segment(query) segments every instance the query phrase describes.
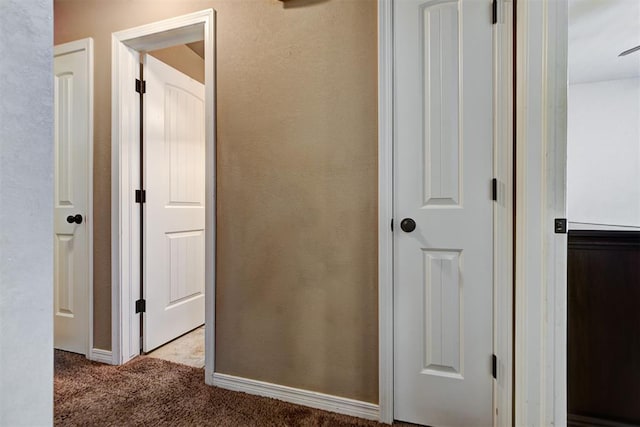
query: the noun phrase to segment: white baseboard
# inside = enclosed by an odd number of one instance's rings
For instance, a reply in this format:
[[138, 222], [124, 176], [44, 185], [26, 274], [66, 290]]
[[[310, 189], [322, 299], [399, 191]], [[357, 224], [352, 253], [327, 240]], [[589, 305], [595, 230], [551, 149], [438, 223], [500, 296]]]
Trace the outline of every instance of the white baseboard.
[[254, 380], [218, 373], [213, 373], [213, 385], [225, 389], [272, 398], [292, 403], [351, 416], [373, 420], [379, 420], [379, 406], [374, 404], [341, 397], [300, 389]]
[[113, 361], [112, 352], [110, 351], [92, 348], [90, 353], [89, 360], [102, 363], [113, 365]]

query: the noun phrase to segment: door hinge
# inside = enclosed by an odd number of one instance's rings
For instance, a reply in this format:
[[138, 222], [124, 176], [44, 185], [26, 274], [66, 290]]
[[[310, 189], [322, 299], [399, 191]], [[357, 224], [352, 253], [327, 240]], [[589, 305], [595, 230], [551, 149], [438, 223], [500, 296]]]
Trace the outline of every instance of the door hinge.
[[146, 93], [146, 81], [138, 79], [136, 79], [135, 84], [135, 88], [136, 92], [142, 94]]
[[390, 226], [392, 233], [393, 231], [393, 219], [391, 219], [391, 223]]
[[135, 313], [145, 313], [146, 311], [146, 300], [144, 299], [140, 299], [135, 302]]
[[496, 178], [492, 179], [492, 199], [493, 201], [497, 201], [498, 199], [498, 182]]
[[566, 234], [567, 232], [567, 219], [563, 218], [556, 218], [554, 221], [554, 230], [556, 234]]
[[135, 202], [138, 203], [145, 203], [146, 201], [146, 191], [144, 190], [135, 190]]
[[492, 375], [494, 379], [497, 379], [497, 369], [498, 365], [497, 361], [497, 357], [494, 353], [492, 356]]
[[492, 5], [492, 24], [497, 24], [498, 20], [498, 3], [497, 5], [498, 0], [493, 0]]

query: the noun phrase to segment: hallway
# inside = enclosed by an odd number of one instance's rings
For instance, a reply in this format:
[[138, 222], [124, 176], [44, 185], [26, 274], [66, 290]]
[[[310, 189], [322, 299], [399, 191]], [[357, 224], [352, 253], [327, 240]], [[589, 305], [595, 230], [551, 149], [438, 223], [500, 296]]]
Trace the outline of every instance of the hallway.
[[123, 366], [111, 366], [88, 361], [83, 356], [55, 350], [54, 402], [54, 424], [58, 426], [81, 425], [102, 425], [135, 426], [140, 425], [205, 426], [376, 426], [381, 424], [374, 422], [296, 405], [272, 399], [235, 392], [204, 385], [204, 370], [145, 356], [141, 356]]

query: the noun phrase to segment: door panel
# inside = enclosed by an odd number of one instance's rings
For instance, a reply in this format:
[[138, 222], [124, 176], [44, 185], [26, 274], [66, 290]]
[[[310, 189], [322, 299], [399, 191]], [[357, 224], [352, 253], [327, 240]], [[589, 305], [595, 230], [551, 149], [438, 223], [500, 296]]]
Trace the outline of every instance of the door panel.
[[60, 316], [73, 318], [75, 314], [73, 296], [74, 298], [74, 268], [75, 264], [74, 259], [73, 242], [74, 238], [73, 234], [56, 234], [55, 239], [55, 268], [56, 278], [55, 285], [54, 311], [56, 316]]
[[395, 395], [395, 419], [434, 426], [492, 425], [492, 381], [491, 368], [492, 346], [493, 234], [491, 186], [492, 173], [493, 103], [491, 2], [478, 0], [399, 0], [395, 3], [395, 132], [394, 212], [399, 223], [405, 217], [416, 221], [415, 231], [405, 232], [399, 227], [394, 231]]
[[205, 158], [204, 85], [150, 56], [145, 54], [145, 67], [146, 93], [144, 102], [145, 123], [144, 140], [146, 201], [145, 206], [144, 293], [146, 301], [146, 311], [144, 315], [143, 350], [147, 352], [199, 326], [204, 323], [205, 241]]
[[[54, 148], [55, 152], [54, 179], [54, 344], [55, 348], [87, 355], [89, 343], [89, 289], [91, 283], [89, 263], [90, 252], [87, 228], [90, 176], [90, 112], [90, 81], [87, 48], [81, 48], [81, 42], [73, 42], [68, 44], [56, 46], [54, 54], [54, 101], [55, 133]], [[67, 217], [81, 214], [83, 220], [81, 224], [67, 222]]]
[[437, 375], [451, 375], [460, 377], [462, 364], [461, 339], [461, 308], [460, 304], [461, 290], [459, 281], [460, 261], [460, 252], [444, 251], [429, 251], [423, 249], [425, 303], [423, 324], [425, 335], [423, 341], [425, 345], [423, 350], [425, 355], [424, 367], [425, 373]]

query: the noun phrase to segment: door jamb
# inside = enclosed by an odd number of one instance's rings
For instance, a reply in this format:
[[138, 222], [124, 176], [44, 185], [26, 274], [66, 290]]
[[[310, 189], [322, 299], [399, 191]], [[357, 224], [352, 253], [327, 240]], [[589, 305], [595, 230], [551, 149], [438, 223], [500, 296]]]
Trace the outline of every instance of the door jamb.
[[112, 295], [112, 364], [123, 364], [139, 354], [140, 325], [134, 307], [136, 300], [140, 298], [139, 280], [140, 268], [138, 264], [140, 247], [135, 237], [139, 235], [140, 225], [133, 193], [138, 186], [139, 151], [139, 97], [134, 88], [135, 79], [139, 77], [139, 52], [204, 40], [205, 48], [205, 150], [206, 164], [205, 187], [206, 228], [205, 237], [205, 349], [205, 382], [210, 385], [213, 379], [215, 348], [215, 232], [216, 219], [215, 204], [216, 198], [215, 163], [215, 10], [209, 9], [117, 32], [112, 34]]
[[393, 39], [393, 0], [378, 0], [378, 298], [379, 368], [379, 421], [390, 425], [394, 418], [393, 411], [394, 405], [393, 350], [393, 235], [391, 231], [391, 222], [393, 218], [393, 145], [394, 102], [393, 81], [394, 58]]
[[493, 217], [494, 236], [493, 271], [494, 280], [493, 289], [493, 341], [494, 354], [497, 356], [496, 377], [493, 382], [494, 426], [509, 427], [513, 426], [513, 379], [514, 369], [513, 332], [514, 256], [514, 169], [515, 165], [513, 112], [514, 108], [514, 59], [515, 27], [513, 11], [514, 5], [513, 0], [498, 0], [496, 9], [497, 15], [493, 30], [494, 98], [493, 104], [494, 116], [493, 175], [497, 181]]
[[517, 0], [517, 29], [516, 166], [516, 305], [515, 342], [516, 346], [515, 387], [515, 425], [567, 425], [567, 384], [566, 380], [567, 334], [566, 257], [567, 235], [554, 233], [554, 218], [566, 218], [567, 68], [568, 12], [566, 1], [554, 0], [545, 1]]
[[93, 161], [94, 141], [93, 137], [94, 131], [94, 118], [93, 114], [94, 94], [94, 47], [93, 38], [89, 37], [54, 46], [53, 52], [54, 57], [60, 54], [65, 54], [83, 50], [86, 52], [87, 91], [88, 95], [87, 104], [87, 139], [88, 143], [87, 150], [87, 190], [85, 222], [87, 241], [87, 284], [88, 288], [87, 297], [87, 302], [88, 306], [87, 317], [88, 326], [87, 346], [85, 355], [87, 359], [92, 360], [102, 361], [100, 350], [93, 348], [93, 286], [94, 282], [93, 277], [93, 227]]
[[[493, 214], [495, 247], [494, 264], [494, 349], [499, 358], [498, 375], [508, 381], [494, 382], [494, 410], [503, 416], [494, 418], [494, 425], [511, 427], [513, 414], [513, 395], [512, 382], [514, 354], [512, 348], [512, 322], [513, 302], [511, 297], [513, 290], [512, 270], [513, 230], [513, 159], [512, 86], [513, 44], [512, 0], [499, 0], [499, 23], [494, 30], [494, 46], [500, 47], [503, 55], [494, 55], [494, 63], [501, 74], [494, 76], [495, 82], [502, 82], [501, 86], [496, 85], [494, 136], [494, 173], [499, 182], [498, 191], [498, 202]], [[393, 422], [394, 394], [393, 355], [394, 351], [393, 336], [394, 331], [393, 298], [393, 235], [391, 229], [393, 214], [394, 85], [393, 74], [394, 49], [393, 32], [393, 0], [378, 0], [378, 159], [378, 269], [379, 371], [379, 421], [389, 424]], [[498, 262], [506, 259], [510, 262]]]

